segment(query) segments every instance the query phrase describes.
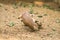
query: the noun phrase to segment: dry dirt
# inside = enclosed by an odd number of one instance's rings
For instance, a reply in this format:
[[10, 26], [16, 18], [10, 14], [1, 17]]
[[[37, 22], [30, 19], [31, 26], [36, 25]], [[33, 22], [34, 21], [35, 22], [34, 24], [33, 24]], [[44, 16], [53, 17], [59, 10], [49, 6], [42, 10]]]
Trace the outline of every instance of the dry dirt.
[[[5, 3], [1, 1], [0, 2], [0, 40], [60, 40], [60, 11], [53, 10], [41, 7], [34, 7], [32, 8], [34, 13], [32, 14], [31, 14], [33, 18], [41, 22], [42, 24], [42, 29], [38, 30], [40, 31], [31, 32], [30, 29], [25, 26], [21, 20], [22, 19], [18, 19], [18, 18], [23, 12], [31, 10], [30, 9], [30, 7], [22, 7], [20, 6], [16, 7], [15, 4], [9, 3], [7, 5], [5, 1]], [[15, 24], [11, 27], [7, 25], [11, 22], [12, 22]], [[39, 16], [41, 17], [38, 17]]]

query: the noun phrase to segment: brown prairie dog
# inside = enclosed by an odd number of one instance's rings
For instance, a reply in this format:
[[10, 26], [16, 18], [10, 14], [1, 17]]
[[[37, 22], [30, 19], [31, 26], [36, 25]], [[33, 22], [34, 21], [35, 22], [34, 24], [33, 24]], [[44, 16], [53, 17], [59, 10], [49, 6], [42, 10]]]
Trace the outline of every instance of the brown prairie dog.
[[38, 26], [34, 21], [30, 15], [29, 13], [23, 13], [21, 17], [23, 21], [24, 24], [29, 26], [29, 28], [31, 28], [33, 30], [38, 30]]
[[35, 1], [34, 0], [34, 4], [38, 6], [43, 6], [45, 4], [43, 2]]

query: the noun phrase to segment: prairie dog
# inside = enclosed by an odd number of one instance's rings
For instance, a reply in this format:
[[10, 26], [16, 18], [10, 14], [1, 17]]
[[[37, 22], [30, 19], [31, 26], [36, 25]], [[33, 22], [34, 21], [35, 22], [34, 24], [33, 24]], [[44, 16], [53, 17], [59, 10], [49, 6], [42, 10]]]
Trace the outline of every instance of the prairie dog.
[[24, 13], [23, 13], [21, 17], [23, 21], [24, 24], [28, 26], [30, 27], [28, 28], [31, 28], [33, 30], [38, 30], [38, 26], [32, 18], [28, 12]]

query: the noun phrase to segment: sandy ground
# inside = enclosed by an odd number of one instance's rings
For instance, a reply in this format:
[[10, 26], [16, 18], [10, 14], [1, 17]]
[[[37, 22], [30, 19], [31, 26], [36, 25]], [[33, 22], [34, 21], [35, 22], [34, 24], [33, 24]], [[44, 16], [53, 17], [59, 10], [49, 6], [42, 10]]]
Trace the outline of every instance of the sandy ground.
[[[38, 7], [33, 7], [33, 9], [34, 13], [32, 14], [34, 19], [35, 19], [41, 22], [42, 24], [42, 29], [41, 29], [38, 31], [32, 32], [28, 29], [30, 28], [28, 28], [23, 24], [24, 23], [20, 21], [22, 20], [18, 19], [18, 18], [23, 12], [31, 10], [30, 9], [30, 7], [23, 7], [19, 6], [16, 8], [17, 7], [11, 4], [5, 4], [0, 1], [1, 2], [0, 5], [0, 40], [60, 40], [60, 11], [51, 10], [46, 8]], [[13, 24], [15, 25], [11, 27], [7, 25], [11, 22], [15, 23]], [[43, 17], [38, 17], [38, 16], [42, 16]]]

